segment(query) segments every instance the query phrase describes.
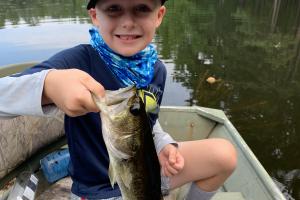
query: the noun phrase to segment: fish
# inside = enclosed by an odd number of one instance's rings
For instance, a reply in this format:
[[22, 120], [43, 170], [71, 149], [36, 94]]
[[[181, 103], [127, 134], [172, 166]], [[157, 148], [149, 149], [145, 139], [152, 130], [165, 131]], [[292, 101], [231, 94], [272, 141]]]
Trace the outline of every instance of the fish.
[[112, 188], [116, 182], [120, 189], [123, 200], [162, 200], [163, 196], [161, 190], [161, 177], [160, 166], [154, 143], [152, 131], [147, 114], [145, 110], [145, 106], [142, 100], [138, 94], [138, 89], [134, 86], [130, 86], [128, 87], [113, 91], [105, 91], [105, 97], [101, 98], [93, 95], [94, 102], [100, 110], [100, 114], [102, 126], [102, 133], [109, 157], [109, 167], [108, 172]]

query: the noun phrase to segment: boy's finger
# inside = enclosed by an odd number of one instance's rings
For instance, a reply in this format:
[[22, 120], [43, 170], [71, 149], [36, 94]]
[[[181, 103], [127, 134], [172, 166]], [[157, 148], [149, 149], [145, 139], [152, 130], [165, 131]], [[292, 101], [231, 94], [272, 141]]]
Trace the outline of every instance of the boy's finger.
[[178, 170], [176, 169], [168, 163], [166, 163], [166, 167], [169, 173], [173, 175], [174, 175], [178, 173]]
[[86, 98], [85, 99], [84, 106], [83, 104], [84, 108], [88, 111], [86, 112], [98, 112], [100, 111], [98, 107], [96, 105], [92, 97], [92, 94], [91, 93], [87, 91], [87, 93], [88, 93]]
[[164, 176], [169, 176], [169, 175], [165, 166], [164, 165], [163, 172]]
[[178, 171], [181, 171], [183, 168], [183, 164], [181, 163], [177, 163], [172, 166], [172, 167]]
[[78, 110], [72, 110], [72, 111], [70, 110], [61, 108], [65, 113], [67, 115], [71, 117], [75, 117], [79, 116], [84, 115], [89, 112], [82, 106], [78, 108], [76, 109]]
[[164, 168], [164, 172], [165, 176], [169, 177], [173, 176], [172, 175], [168, 170], [166, 166]]
[[88, 90], [96, 95], [96, 96], [100, 97], [104, 97], [105, 94], [105, 90], [103, 86], [98, 82], [90, 76], [87, 76], [82, 79], [82, 83]]
[[169, 154], [169, 161], [172, 166], [176, 161], [176, 157], [177, 149], [170, 149]]
[[176, 161], [176, 162], [173, 166], [175, 169], [179, 171], [183, 169], [184, 165], [184, 161], [183, 157], [182, 157], [178, 155]]

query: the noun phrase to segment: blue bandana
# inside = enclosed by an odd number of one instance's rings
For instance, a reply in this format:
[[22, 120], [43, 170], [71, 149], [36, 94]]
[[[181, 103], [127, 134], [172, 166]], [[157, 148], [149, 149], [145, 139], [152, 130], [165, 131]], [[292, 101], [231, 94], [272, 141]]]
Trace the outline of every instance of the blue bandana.
[[99, 33], [97, 29], [93, 27], [89, 30], [91, 37], [91, 44], [94, 49], [98, 52], [101, 58], [102, 58], [106, 65], [121, 82], [126, 86], [133, 85], [135, 84], [137, 88], [142, 88], [147, 86], [151, 81], [153, 77], [154, 73], [154, 65], [158, 59], [156, 50], [154, 45], [150, 44], [143, 50], [134, 55], [129, 57], [125, 57], [116, 53], [106, 45], [102, 37]]

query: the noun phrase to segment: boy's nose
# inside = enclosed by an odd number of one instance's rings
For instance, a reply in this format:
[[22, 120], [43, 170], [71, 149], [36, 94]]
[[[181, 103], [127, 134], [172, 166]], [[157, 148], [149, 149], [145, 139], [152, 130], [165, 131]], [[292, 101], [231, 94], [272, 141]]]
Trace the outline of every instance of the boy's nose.
[[135, 23], [134, 16], [133, 16], [129, 14], [124, 14], [123, 16], [122, 23], [122, 27], [127, 29], [131, 29], [131, 28], [135, 27]]

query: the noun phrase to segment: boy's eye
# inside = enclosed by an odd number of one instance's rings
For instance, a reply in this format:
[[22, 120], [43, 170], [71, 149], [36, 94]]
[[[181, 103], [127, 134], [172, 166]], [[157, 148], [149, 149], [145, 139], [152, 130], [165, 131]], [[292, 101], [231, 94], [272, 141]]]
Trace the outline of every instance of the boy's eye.
[[136, 12], [141, 13], [147, 13], [152, 11], [152, 10], [149, 6], [145, 5], [138, 5], [135, 9]]
[[117, 15], [122, 12], [122, 7], [121, 7], [117, 5], [113, 5], [109, 6], [109, 7], [105, 9], [106, 13], [108, 13], [108, 15]]

